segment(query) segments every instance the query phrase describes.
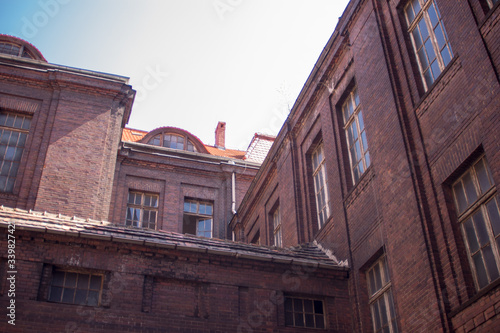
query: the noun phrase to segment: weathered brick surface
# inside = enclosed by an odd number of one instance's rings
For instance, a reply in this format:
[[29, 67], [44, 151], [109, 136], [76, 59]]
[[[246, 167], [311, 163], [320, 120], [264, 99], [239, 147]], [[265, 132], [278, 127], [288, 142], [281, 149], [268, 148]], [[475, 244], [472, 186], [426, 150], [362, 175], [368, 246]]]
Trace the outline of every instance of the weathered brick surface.
[[[386, 254], [400, 330], [409, 332], [486, 331], [499, 324], [494, 306], [500, 297], [494, 291], [483, 300], [475, 289], [460, 230], [453, 212], [453, 203], [449, 191], [450, 184], [475, 156], [485, 153], [498, 189], [500, 182], [500, 141], [497, 134], [500, 127], [500, 90], [498, 78], [499, 59], [498, 6], [490, 11], [484, 11], [476, 0], [465, 3], [437, 1], [455, 57], [428, 91], [424, 91], [402, 10], [405, 1], [351, 1], [333, 35], [293, 108], [285, 126], [281, 130], [253, 188], [243, 201], [239, 217], [240, 236], [243, 241], [251, 228], [265, 230], [269, 236], [260, 238], [271, 245], [269, 221], [263, 218], [268, 200], [279, 200], [280, 206], [290, 212], [284, 224], [288, 242], [317, 240], [340, 259], [348, 259], [352, 269], [350, 289], [356, 332], [370, 332], [372, 328], [368, 303], [366, 269], [382, 253]], [[358, 90], [372, 164], [358, 183], [352, 184], [340, 107], [354, 85]], [[319, 141], [324, 144], [331, 215], [326, 225], [318, 231], [309, 157], [310, 149]]]

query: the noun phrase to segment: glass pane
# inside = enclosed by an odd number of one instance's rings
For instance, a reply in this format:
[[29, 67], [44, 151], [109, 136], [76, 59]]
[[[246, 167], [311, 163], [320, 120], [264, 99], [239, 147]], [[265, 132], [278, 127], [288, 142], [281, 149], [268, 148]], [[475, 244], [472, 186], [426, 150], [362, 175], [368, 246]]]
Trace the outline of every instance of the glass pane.
[[97, 306], [98, 304], [99, 297], [99, 293], [96, 291], [90, 291], [88, 292], [87, 305], [92, 306]]
[[380, 313], [379, 306], [379, 301], [378, 301], [373, 304], [372, 305], [372, 316], [375, 328], [378, 331], [381, 327]]
[[67, 303], [73, 303], [74, 299], [74, 297], [75, 289], [66, 289], [66, 287], [63, 291], [63, 293], [62, 302]]
[[291, 312], [285, 312], [285, 325], [292, 326], [293, 326], [293, 313]]
[[421, 49], [421, 48], [423, 44], [418, 28], [415, 28], [412, 32], [412, 34], [415, 44], [417, 50]]
[[11, 163], [12, 162], [5, 161], [0, 170], [0, 175], [4, 176], [8, 176], [9, 174]]
[[5, 155], [5, 160], [13, 161], [14, 159], [15, 147], [8, 146]]
[[436, 57], [436, 56], [432, 43], [431, 39], [426, 39], [428, 40], [424, 43], [424, 47], [426, 51], [429, 61], [432, 62]]
[[428, 60], [427, 59], [427, 55], [423, 46], [418, 52], [419, 59], [421, 63], [422, 69], [425, 70], [428, 68], [429, 64]]
[[7, 114], [6, 123], [5, 121], [5, 126], [12, 127], [14, 123], [14, 120], [15, 116], [11, 114]]
[[312, 314], [305, 314], [305, 327], [310, 327], [314, 328], [315, 327], [314, 322], [314, 315]]
[[29, 118], [24, 118], [23, 125], [22, 124], [22, 129], [28, 130], [30, 127], [31, 119]]
[[96, 290], [100, 290], [101, 286], [102, 278], [101, 276], [93, 275], [91, 276], [90, 285], [90, 289]]
[[366, 151], [365, 158], [366, 167], [368, 168], [370, 166], [371, 162], [370, 156], [368, 151]]
[[81, 290], [77, 289], [76, 292], [74, 302], [75, 304], [84, 305], [86, 304], [87, 294], [87, 290]]
[[210, 204], [206, 206], [206, 214], [208, 215], [212, 215], [213, 213], [213, 209], [211, 204]]
[[184, 211], [186, 212], [190, 212], [190, 203], [188, 202], [184, 202]]
[[496, 264], [494, 255], [492, 251], [492, 246], [488, 246], [483, 249], [483, 255], [490, 281], [492, 281], [498, 278], [499, 274], [497, 264]]
[[379, 301], [381, 317], [382, 326], [388, 326], [387, 310], [385, 302], [385, 293], [384, 295]]
[[354, 97], [355, 105], [358, 106], [359, 106], [360, 103], [359, 96], [356, 88], [353, 93]]
[[0, 139], [0, 143], [4, 144], [8, 144], [10, 135], [11, 133], [10, 131], [4, 130], [2, 134]]
[[428, 8], [427, 12], [429, 15], [429, 17], [433, 27], [435, 27], [439, 22], [438, 18], [433, 5], [432, 5]]
[[355, 145], [356, 151], [356, 162], [360, 160], [362, 155], [361, 154], [360, 142], [358, 140]]
[[367, 142], [366, 136], [366, 132], [364, 130], [361, 135], [363, 147], [364, 150], [366, 151], [368, 147]]
[[376, 292], [382, 288], [382, 281], [380, 269], [380, 265], [378, 264], [376, 264], [373, 268], [375, 287]]
[[311, 300], [304, 300], [304, 309], [306, 313], [313, 313], [313, 301]]
[[129, 193], [128, 198], [128, 203], [133, 204], [134, 202], [134, 197], [135, 199], [134, 193]]
[[495, 237], [500, 234], [500, 215], [496, 197], [493, 200], [489, 201], [486, 205], [489, 217], [492, 227], [493, 233]]
[[483, 215], [481, 210], [478, 211], [478, 212], [473, 215], [473, 218], [476, 231], [480, 245], [483, 246], [489, 243], [489, 238], [487, 230], [487, 227], [485, 223]]
[[303, 310], [302, 303], [302, 299], [293, 299], [294, 309], [295, 312], [300, 312], [298, 311], [302, 312]]
[[156, 212], [154, 211], [150, 211], [149, 218], [149, 222], [151, 223], [155, 223], [156, 221]]
[[488, 284], [488, 280], [485, 269], [481, 254], [481, 252], [478, 252], [477, 254], [472, 257], [476, 270], [476, 274], [478, 282], [479, 288], [482, 288]]
[[426, 41], [429, 36], [429, 34], [426, 23], [425, 22], [423, 19], [421, 19], [418, 24], [418, 27], [420, 31], [421, 36], [424, 41]]
[[295, 326], [300, 327], [304, 327], [304, 323], [303, 314], [301, 313], [295, 313]]
[[199, 214], [205, 214], [205, 206], [206, 208], [205, 204], [201, 204], [200, 202], [199, 207]]
[[462, 213], [468, 206], [464, 191], [462, 182], [460, 181], [453, 186], [453, 191], [455, 195], [456, 202], [459, 213]]
[[49, 301], [54, 301], [59, 302], [61, 301], [62, 291], [63, 290], [62, 287], [58, 287], [52, 286], [50, 292]]
[[27, 134], [25, 133], [20, 133], [19, 139], [18, 142], [18, 147], [24, 147], [25, 145], [26, 140], [27, 136]]
[[475, 253], [479, 248], [479, 246], [474, 228], [472, 223], [472, 219], [470, 218], [463, 223], [467, 240], [471, 254]]
[[485, 193], [492, 185], [490, 181], [488, 176], [488, 172], [484, 164], [484, 160], [480, 160], [474, 167], [480, 187], [481, 191], [481, 193]]
[[323, 315], [316, 315], [315, 318], [316, 328], [325, 328], [324, 325], [324, 319]]
[[86, 274], [80, 274], [78, 275], [78, 279], [77, 288], [80, 289], [87, 289], [89, 284], [89, 280], [90, 276]]
[[141, 204], [142, 195], [137, 193], [136, 192], [135, 197], [134, 204], [139, 205]]
[[435, 78], [439, 76], [441, 72], [438, 61], [434, 61], [431, 65], [431, 68], [434, 79]]
[[57, 271], [53, 273], [52, 280], [52, 285], [55, 286], [63, 286], [64, 280], [64, 272], [58, 271]]
[[75, 273], [66, 273], [66, 278], [64, 286], [67, 287], [74, 287], [76, 286], [77, 274]]
[[19, 136], [19, 132], [12, 132], [12, 133], [9, 139], [9, 145], [14, 146], [18, 145], [17, 144], [17, 143]]
[[288, 298], [285, 298], [285, 311], [291, 311], [289, 312], [293, 311], [292, 299]]
[[317, 314], [323, 314], [323, 305], [322, 301], [316, 301], [318, 300], [314, 301], [314, 312]]
[[468, 205], [470, 205], [474, 203], [477, 199], [477, 195], [476, 190], [473, 183], [472, 177], [470, 172], [467, 172], [463, 179], [462, 179], [465, 191], [467, 198]]
[[151, 201], [151, 207], [158, 207], [158, 197], [156, 196], [152, 196]]

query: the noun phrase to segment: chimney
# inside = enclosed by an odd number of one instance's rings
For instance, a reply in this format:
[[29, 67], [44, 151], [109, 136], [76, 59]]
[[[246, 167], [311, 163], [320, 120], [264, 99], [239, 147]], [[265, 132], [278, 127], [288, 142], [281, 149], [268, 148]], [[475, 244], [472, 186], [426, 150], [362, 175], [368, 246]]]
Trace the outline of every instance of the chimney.
[[216, 128], [215, 133], [215, 146], [220, 149], [225, 149], [225, 127], [226, 123], [224, 122], [219, 121]]

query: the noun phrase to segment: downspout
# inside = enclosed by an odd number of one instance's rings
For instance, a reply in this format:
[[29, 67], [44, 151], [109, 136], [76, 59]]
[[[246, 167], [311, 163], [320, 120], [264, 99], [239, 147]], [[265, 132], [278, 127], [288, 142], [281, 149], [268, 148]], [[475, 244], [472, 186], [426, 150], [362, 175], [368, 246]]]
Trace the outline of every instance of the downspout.
[[236, 215], [236, 191], [235, 187], [236, 179], [235, 174], [236, 174], [234, 170], [232, 173], [232, 209], [233, 216], [234, 215]]

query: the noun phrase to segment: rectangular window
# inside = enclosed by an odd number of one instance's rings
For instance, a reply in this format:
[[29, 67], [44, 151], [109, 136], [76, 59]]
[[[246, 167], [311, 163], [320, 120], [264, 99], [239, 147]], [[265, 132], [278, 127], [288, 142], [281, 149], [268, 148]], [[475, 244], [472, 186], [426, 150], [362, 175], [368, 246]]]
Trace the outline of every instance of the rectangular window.
[[353, 184], [356, 184], [361, 176], [370, 165], [370, 155], [368, 149], [366, 134], [357, 88], [354, 88], [347, 98], [342, 107], [342, 111], [344, 124], [344, 129], [346, 134], [347, 146], [349, 153]]
[[429, 88], [451, 60], [454, 56], [437, 6], [434, 0], [412, 0], [406, 5], [404, 10], [409, 31], [424, 84], [425, 90]]
[[367, 272], [367, 276], [369, 288], [369, 301], [374, 331], [375, 333], [382, 332], [394, 333], [398, 332], [391, 288], [390, 280], [387, 267], [386, 258], [384, 257], [376, 262]]
[[0, 115], [0, 191], [7, 192], [12, 192], [22, 156], [31, 122], [31, 117], [23, 115], [11, 113], [1, 112]]
[[158, 195], [145, 193], [142, 192], [130, 191], [128, 197], [126, 220], [126, 225], [129, 226], [153, 229], [156, 229], [157, 222], [158, 208], [158, 203], [159, 199]]
[[323, 301], [321, 300], [304, 298], [290, 297], [285, 297], [285, 301], [284, 305], [285, 309], [285, 325], [288, 326], [312, 328], [317, 328], [321, 329], [325, 328], [325, 319]]
[[50, 292], [48, 300], [54, 302], [93, 306], [97, 306], [100, 305], [103, 281], [103, 276], [98, 274], [83, 273], [59, 270], [54, 270], [50, 288]]
[[453, 185], [452, 189], [455, 205], [458, 215], [458, 221], [460, 224], [476, 286], [478, 290], [483, 288], [495, 280], [499, 278], [500, 256], [500, 221], [499, 202], [491, 173], [486, 158], [483, 156], [470, 167]]
[[211, 238], [213, 230], [213, 204], [209, 202], [199, 201], [198, 200], [186, 199], [184, 202], [183, 231], [183, 233], [193, 234], [199, 236]]
[[273, 227], [274, 245], [277, 247], [282, 247], [282, 235], [281, 222], [280, 211], [279, 207], [280, 206], [276, 207], [272, 214]]
[[329, 209], [328, 205], [329, 201], [327, 187], [325, 164], [325, 159], [323, 151], [323, 146], [321, 143], [314, 151], [312, 155], [313, 177], [318, 221], [319, 228], [321, 229], [326, 222], [329, 216]]

